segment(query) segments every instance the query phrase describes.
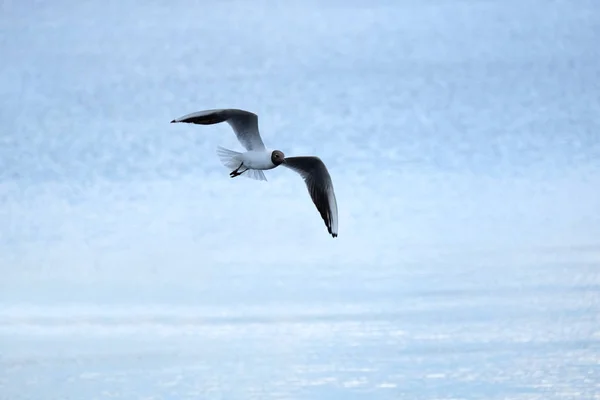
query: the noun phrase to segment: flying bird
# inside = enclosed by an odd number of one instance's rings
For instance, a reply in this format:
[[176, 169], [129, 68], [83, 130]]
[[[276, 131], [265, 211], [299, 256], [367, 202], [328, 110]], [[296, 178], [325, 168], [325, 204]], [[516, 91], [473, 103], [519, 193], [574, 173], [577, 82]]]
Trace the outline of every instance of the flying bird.
[[313, 156], [286, 157], [282, 151], [267, 149], [264, 144], [260, 135], [257, 115], [248, 111], [237, 109], [213, 109], [191, 113], [171, 121], [171, 123], [190, 123], [204, 125], [209, 125], [227, 122], [235, 133], [238, 140], [247, 151], [239, 152], [227, 149], [220, 146], [217, 147], [217, 154], [223, 165], [231, 169], [230, 177], [234, 178], [241, 175], [256, 180], [267, 181], [263, 171], [273, 169], [281, 165], [298, 173], [303, 179], [313, 202], [320, 214], [326, 226], [329, 233], [334, 238], [338, 236], [338, 215], [337, 204], [331, 177], [325, 165], [320, 158]]

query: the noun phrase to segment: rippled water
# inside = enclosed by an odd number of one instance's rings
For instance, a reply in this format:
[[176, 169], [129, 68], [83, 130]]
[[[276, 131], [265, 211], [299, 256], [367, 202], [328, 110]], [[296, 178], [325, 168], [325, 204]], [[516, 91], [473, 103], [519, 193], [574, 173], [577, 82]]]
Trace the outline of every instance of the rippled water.
[[[397, 268], [377, 279], [364, 272], [355, 280], [316, 275], [323, 292], [304, 302], [274, 295], [260, 304], [246, 304], [242, 301], [210, 306], [184, 304], [23, 306], [3, 307], [0, 312], [2, 398], [82, 398], [373, 398], [440, 399], [593, 399], [600, 393], [600, 277], [595, 263], [526, 265], [519, 269], [503, 266], [487, 267], [485, 276], [466, 266], [413, 269], [400, 274]], [[353, 285], [356, 297], [347, 293], [326, 301], [323, 296]], [[269, 292], [278, 284], [253, 282]], [[293, 277], [274, 274], [284, 287]], [[381, 294], [369, 301], [369, 291]], [[230, 282], [235, 281], [235, 276], [222, 276]]]

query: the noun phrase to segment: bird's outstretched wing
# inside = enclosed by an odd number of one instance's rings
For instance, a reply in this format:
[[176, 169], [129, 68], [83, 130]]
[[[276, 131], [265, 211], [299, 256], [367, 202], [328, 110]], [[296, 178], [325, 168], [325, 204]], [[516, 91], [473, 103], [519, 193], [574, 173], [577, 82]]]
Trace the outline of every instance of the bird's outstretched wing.
[[285, 161], [282, 165], [291, 169], [300, 174], [304, 180], [312, 200], [322, 217], [329, 232], [334, 238], [338, 236], [338, 212], [336, 199], [332, 182], [330, 175], [324, 163], [318, 157], [308, 156], [302, 156], [300, 157], [286, 157]]
[[256, 114], [247, 111], [236, 109], [214, 109], [210, 110], [205, 110], [191, 113], [171, 121], [171, 123], [176, 123], [181, 122], [205, 125], [209, 125], [226, 122], [232, 127], [239, 141], [248, 151], [257, 150], [264, 150], [265, 146], [261, 138], [258, 127], [258, 118]]

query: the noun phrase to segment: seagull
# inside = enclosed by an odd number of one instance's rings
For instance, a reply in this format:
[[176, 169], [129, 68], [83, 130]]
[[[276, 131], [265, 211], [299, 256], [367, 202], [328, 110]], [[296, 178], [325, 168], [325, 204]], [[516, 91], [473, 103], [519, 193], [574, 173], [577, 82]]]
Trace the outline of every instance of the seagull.
[[231, 126], [238, 140], [247, 151], [239, 152], [227, 149], [220, 146], [217, 147], [217, 155], [224, 166], [231, 169], [230, 177], [245, 176], [249, 178], [261, 181], [267, 181], [263, 171], [273, 169], [281, 165], [298, 173], [303, 179], [313, 202], [320, 214], [327, 228], [329, 234], [335, 239], [338, 235], [338, 215], [337, 204], [331, 177], [325, 165], [320, 158], [313, 156], [286, 157], [282, 151], [267, 149], [264, 144], [260, 135], [257, 115], [248, 111], [237, 109], [212, 109], [191, 113], [175, 119], [170, 123], [188, 123], [204, 125], [211, 125], [226, 122]]

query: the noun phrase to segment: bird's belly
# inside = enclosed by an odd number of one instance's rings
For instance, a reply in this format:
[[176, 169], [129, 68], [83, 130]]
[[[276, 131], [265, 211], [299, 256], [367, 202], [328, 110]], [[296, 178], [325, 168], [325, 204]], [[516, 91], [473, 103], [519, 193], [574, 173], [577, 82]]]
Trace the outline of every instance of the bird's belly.
[[266, 170], [271, 169], [276, 167], [271, 160], [271, 152], [267, 152], [261, 151], [260, 152], [254, 151], [249, 151], [242, 154], [242, 161], [245, 167], [252, 169], [261, 170]]

